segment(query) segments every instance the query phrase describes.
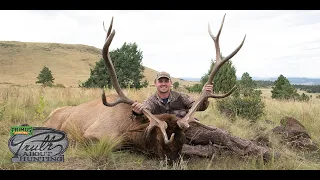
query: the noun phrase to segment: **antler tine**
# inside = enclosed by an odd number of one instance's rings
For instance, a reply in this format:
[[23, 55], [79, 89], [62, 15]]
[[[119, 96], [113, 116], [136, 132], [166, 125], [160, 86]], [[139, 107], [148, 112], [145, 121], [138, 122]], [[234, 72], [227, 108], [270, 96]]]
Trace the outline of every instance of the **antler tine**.
[[108, 38], [111, 32], [113, 24], [113, 16], [108, 30], [108, 32], [106, 29], [104, 25], [104, 20], [103, 23], [104, 31], [108, 33], [107, 34], [106, 40]]
[[[119, 84], [113, 64], [109, 53], [109, 47], [113, 39], [115, 34], [115, 30], [114, 29], [111, 33], [113, 22], [113, 16], [108, 30], [107, 32], [103, 21], [103, 26], [105, 31], [107, 34], [106, 40], [102, 50], [102, 54], [103, 58], [111, 79], [112, 84], [114, 87], [119, 96], [119, 97], [115, 102], [109, 103], [107, 102], [104, 89], [102, 87], [102, 101], [105, 106], [111, 107], [116, 105], [120, 103], [126, 103], [131, 105], [135, 102], [134, 101], [125, 96], [120, 87]], [[164, 142], [167, 144], [173, 141], [174, 135], [173, 133], [168, 141], [168, 138], [166, 132], [167, 126], [166, 122], [162, 121], [161, 121], [154, 116], [151, 112], [146, 109], [142, 109], [142, 113], [145, 114], [150, 121], [149, 125], [147, 128], [147, 135], [149, 135], [152, 129], [157, 126], [159, 127], [161, 131], [164, 138]]]
[[[216, 61], [219, 61], [217, 62], [221, 61], [220, 50], [219, 40], [221, 32], [224, 22], [226, 14], [225, 14], [222, 21], [220, 28], [216, 37], [213, 35], [211, 31], [210, 25], [208, 22], [208, 28], [209, 34], [214, 41], [215, 42], [216, 56]], [[209, 79], [209, 82], [212, 82], [213, 79]]]
[[121, 98], [123, 97], [118, 98], [115, 102], [111, 103], [107, 102], [105, 92], [103, 88], [102, 90], [102, 94], [101, 98], [102, 96], [102, 101], [105, 106], [111, 107], [116, 105], [120, 103], [126, 103], [131, 105], [133, 102], [132, 100], [125, 98]]
[[146, 134], [147, 138], [149, 136], [151, 132], [154, 127], [159, 127], [159, 129], [160, 129], [164, 139], [164, 143], [167, 144], [171, 143], [174, 139], [174, 133], [171, 134], [170, 138], [169, 140], [166, 131], [167, 127], [167, 123], [165, 121], [161, 121], [159, 120], [152, 114], [148, 111], [149, 110], [144, 109], [142, 111], [147, 117], [150, 121], [149, 125], [146, 130]]
[[[240, 50], [244, 43], [246, 36], [246, 34], [242, 42], [231, 54], [226, 57], [222, 59], [221, 58], [221, 54], [220, 50], [219, 39], [224, 22], [226, 14], [225, 14], [222, 21], [220, 28], [216, 37], [212, 34], [211, 29], [209, 23], [208, 26], [208, 30], [209, 34], [213, 40], [215, 45], [216, 53], [216, 62], [213, 67], [211, 72], [209, 75], [208, 80], [205, 84], [212, 84], [214, 77], [222, 65], [230, 59]], [[189, 127], [189, 122], [194, 122], [200, 125], [201, 123], [197, 121], [196, 121], [192, 118], [191, 117], [197, 110], [200, 105], [205, 99], [210, 98], [223, 98], [228, 96], [236, 89], [235, 85], [230, 91], [224, 94], [219, 95], [211, 93], [207, 91], [202, 92], [201, 96], [199, 97], [190, 109], [188, 113], [184, 118], [180, 119], [177, 123], [181, 129], [185, 129]]]
[[220, 28], [216, 37], [212, 34], [211, 29], [209, 23], [208, 26], [208, 30], [210, 35], [214, 42], [216, 51], [216, 63], [211, 72], [208, 78], [208, 83], [212, 83], [213, 79], [215, 75], [218, 71], [219, 68], [226, 62], [230, 59], [240, 50], [244, 43], [246, 36], [247, 35], [245, 35], [243, 40], [239, 46], [229, 55], [226, 57], [222, 59], [221, 58], [221, 53], [220, 49], [219, 40], [221, 32], [224, 22], [226, 14], [225, 14], [222, 21]]

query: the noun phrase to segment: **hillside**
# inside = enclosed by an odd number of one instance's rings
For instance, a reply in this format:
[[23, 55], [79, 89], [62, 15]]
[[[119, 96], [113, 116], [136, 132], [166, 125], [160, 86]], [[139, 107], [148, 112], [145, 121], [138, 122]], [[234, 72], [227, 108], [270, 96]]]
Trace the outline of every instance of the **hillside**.
[[[37, 77], [43, 66], [47, 66], [52, 72], [53, 76], [55, 79], [54, 84], [62, 84], [67, 87], [71, 86], [74, 87], [78, 87], [79, 81], [83, 82], [89, 78], [90, 74], [90, 68], [93, 68], [95, 64], [101, 57], [101, 49], [96, 48], [91, 46], [75, 44], [41, 43], [8, 41], [0, 41], [0, 84], [9, 84], [26, 85], [35, 84]], [[149, 68], [145, 66], [145, 79], [151, 83], [148, 84], [152, 85], [157, 71]], [[177, 81], [182, 85], [194, 84], [195, 82], [184, 81], [177, 78], [173, 78], [173, 82]]]

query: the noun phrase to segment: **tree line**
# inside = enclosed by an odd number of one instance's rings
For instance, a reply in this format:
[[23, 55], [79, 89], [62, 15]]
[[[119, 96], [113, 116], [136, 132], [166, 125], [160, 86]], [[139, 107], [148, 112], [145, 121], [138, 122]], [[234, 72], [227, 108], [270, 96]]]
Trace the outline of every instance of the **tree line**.
[[[308, 93], [320, 93], [320, 85], [305, 85], [293, 84], [294, 88], [298, 89], [299, 90], [306, 91]], [[274, 81], [266, 80], [254, 80], [254, 81], [257, 85], [258, 88], [272, 88], [270, 87], [274, 86]]]
[[294, 84], [293, 86], [297, 89], [305, 91], [309, 93], [320, 93], [320, 85], [298, 85]]

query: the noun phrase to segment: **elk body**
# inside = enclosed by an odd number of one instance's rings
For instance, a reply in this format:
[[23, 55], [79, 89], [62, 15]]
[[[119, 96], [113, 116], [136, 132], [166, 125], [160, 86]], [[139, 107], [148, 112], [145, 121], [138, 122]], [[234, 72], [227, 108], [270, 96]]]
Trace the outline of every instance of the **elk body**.
[[[179, 119], [173, 115], [154, 115], [161, 121], [165, 121], [168, 125], [167, 132], [168, 136], [175, 132], [175, 138], [173, 142], [168, 144], [165, 144], [163, 136], [159, 129], [160, 128], [155, 128], [151, 131], [149, 136], [147, 137], [144, 131], [139, 131], [139, 128], [148, 126], [148, 122], [144, 122], [143, 119], [135, 120], [131, 119], [132, 112], [131, 105], [124, 103], [119, 103], [118, 105], [111, 107], [106, 107], [100, 99], [81, 104], [77, 106], [70, 106], [59, 108], [51, 113], [44, 125], [47, 127], [53, 128], [67, 132], [71, 132], [76, 129], [77, 133], [81, 134], [84, 139], [93, 140], [102, 140], [105, 138], [110, 138], [116, 140], [122, 138], [118, 148], [131, 146], [133, 149], [161, 158], [175, 159], [179, 157], [179, 153], [181, 150], [182, 146], [185, 142], [185, 137], [183, 131], [178, 127], [176, 121]], [[106, 100], [109, 101], [114, 101], [119, 97], [116, 95], [109, 95]]]
[[[115, 34], [114, 29], [112, 32], [113, 17], [110, 26], [107, 32], [106, 40], [102, 52], [103, 58], [113, 85], [118, 95], [111, 95], [105, 96], [105, 93], [102, 89], [102, 99], [92, 101], [75, 106], [69, 106], [56, 109], [50, 114], [44, 126], [62, 130], [68, 132], [72, 127], [76, 126], [81, 135], [86, 139], [97, 140], [101, 140], [106, 137], [111, 138], [122, 138], [120, 145], [127, 146], [129, 145], [138, 150], [147, 152], [156, 157], [162, 158], [166, 157], [172, 160], [177, 159], [184, 143], [186, 138], [185, 131], [190, 127], [189, 123], [194, 123], [211, 131], [211, 128], [202, 124], [198, 121], [194, 120], [193, 115], [197, 110], [202, 101], [206, 98], [224, 98], [231, 94], [236, 87], [232, 88], [227, 94], [218, 95], [205, 91], [201, 95], [194, 103], [185, 117], [181, 119], [172, 114], [153, 115], [146, 109], [141, 110], [146, 118], [146, 121], [140, 120], [131, 120], [132, 111], [131, 106], [134, 101], [126, 97], [120, 88], [114, 68], [109, 53], [109, 47]], [[224, 17], [220, 29], [216, 37], [213, 36], [209, 27], [209, 33], [214, 41], [216, 52], [216, 62], [209, 76], [207, 84], [212, 84], [214, 76], [222, 65], [236, 54], [243, 45], [245, 38], [236, 50], [222, 60], [220, 56], [219, 38], [224, 21]]]

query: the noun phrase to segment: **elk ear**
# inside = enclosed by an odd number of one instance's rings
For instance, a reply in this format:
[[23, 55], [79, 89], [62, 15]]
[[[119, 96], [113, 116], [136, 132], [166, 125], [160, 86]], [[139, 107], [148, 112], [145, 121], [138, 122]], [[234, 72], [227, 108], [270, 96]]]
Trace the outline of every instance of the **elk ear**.
[[144, 123], [146, 124], [142, 124], [138, 126], [133, 129], [128, 130], [128, 132], [144, 132], [147, 127], [148, 127], [149, 123]]

